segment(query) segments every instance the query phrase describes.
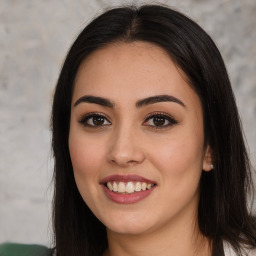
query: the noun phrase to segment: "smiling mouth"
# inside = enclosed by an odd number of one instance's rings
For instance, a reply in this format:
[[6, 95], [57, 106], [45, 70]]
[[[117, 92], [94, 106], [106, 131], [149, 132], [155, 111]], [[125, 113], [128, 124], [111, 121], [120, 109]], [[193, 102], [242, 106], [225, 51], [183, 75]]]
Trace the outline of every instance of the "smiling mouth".
[[157, 185], [153, 183], [140, 182], [138, 181], [130, 181], [126, 182], [118, 181], [110, 181], [104, 184], [110, 191], [120, 194], [130, 194], [137, 193], [143, 191], [152, 189], [152, 188]]

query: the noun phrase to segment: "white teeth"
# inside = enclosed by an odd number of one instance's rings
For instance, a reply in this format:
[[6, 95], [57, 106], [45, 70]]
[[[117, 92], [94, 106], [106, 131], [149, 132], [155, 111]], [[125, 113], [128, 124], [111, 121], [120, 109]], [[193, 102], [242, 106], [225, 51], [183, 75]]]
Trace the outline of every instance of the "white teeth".
[[126, 187], [124, 182], [119, 182], [118, 187], [118, 192], [120, 193], [124, 193], [126, 191]]
[[126, 185], [126, 192], [129, 193], [134, 193], [134, 186], [133, 182], [128, 182]]
[[150, 189], [152, 186], [152, 184], [147, 184], [147, 189]]
[[146, 190], [147, 186], [147, 185], [144, 181], [141, 186], [142, 190]]
[[112, 182], [107, 182], [107, 187], [112, 191], [113, 191], [113, 187], [111, 183]]
[[107, 188], [112, 191], [119, 193], [128, 193], [130, 194], [136, 192], [145, 191], [147, 188], [148, 190], [150, 189], [155, 185], [153, 184], [148, 184], [145, 182], [136, 182], [130, 181], [126, 183], [127, 182], [123, 182], [115, 181], [113, 182], [107, 182]]
[[141, 191], [141, 182], [137, 182], [135, 186], [135, 191], [138, 191], [136, 192]]
[[118, 187], [115, 181], [113, 184], [113, 190], [114, 192], [118, 192]]

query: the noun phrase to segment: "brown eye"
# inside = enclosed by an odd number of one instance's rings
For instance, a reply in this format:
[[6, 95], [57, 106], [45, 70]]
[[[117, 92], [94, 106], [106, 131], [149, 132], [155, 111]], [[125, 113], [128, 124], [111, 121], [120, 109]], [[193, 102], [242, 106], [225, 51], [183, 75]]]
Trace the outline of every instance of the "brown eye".
[[111, 124], [106, 117], [100, 114], [90, 114], [85, 116], [84, 116], [79, 122], [83, 124], [84, 126], [93, 127], [97, 127], [106, 126]]
[[104, 118], [100, 116], [94, 116], [96, 117], [92, 117], [92, 121], [93, 125], [97, 126], [105, 124], [104, 123]]
[[157, 126], [163, 126], [165, 124], [166, 120], [164, 117], [154, 117], [153, 120], [154, 125]]
[[156, 114], [149, 116], [143, 124], [143, 125], [152, 127], [153, 128], [165, 128], [169, 126], [171, 126], [177, 124], [177, 121], [173, 118], [172, 117], [165, 114]]

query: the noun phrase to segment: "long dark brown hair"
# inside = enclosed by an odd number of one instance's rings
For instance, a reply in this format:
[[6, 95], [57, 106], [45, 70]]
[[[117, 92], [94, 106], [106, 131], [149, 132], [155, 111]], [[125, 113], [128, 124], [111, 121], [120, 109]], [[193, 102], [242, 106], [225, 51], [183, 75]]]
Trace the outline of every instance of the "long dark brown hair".
[[222, 241], [228, 241], [239, 255], [241, 255], [241, 245], [256, 246], [255, 221], [250, 214], [247, 197], [252, 188], [251, 181], [251, 168], [244, 143], [241, 125], [234, 97], [227, 72], [221, 56], [215, 44], [203, 29], [186, 16], [172, 9], [157, 5], [145, 5], [140, 7], [129, 6], [112, 9], [107, 11], [92, 21], [79, 35], [71, 47], [67, 55], [58, 80], [55, 92], [52, 111], [52, 145], [55, 162], [54, 176], [55, 186], [53, 209], [55, 244], [58, 256], [100, 256], [107, 247], [106, 229], [90, 210], [79, 194], [74, 178], [68, 144], [71, 101], [74, 82], [80, 63], [94, 51], [114, 42], [125, 42], [144, 41], [160, 46], [168, 53], [170, 57], [185, 73], [191, 86], [199, 96], [203, 107], [204, 121], [205, 143], [211, 147], [214, 161], [214, 170], [208, 173], [203, 171], [200, 182], [200, 199], [198, 209], [198, 220], [200, 231], [212, 242], [213, 254], [222, 256], [223, 252]]

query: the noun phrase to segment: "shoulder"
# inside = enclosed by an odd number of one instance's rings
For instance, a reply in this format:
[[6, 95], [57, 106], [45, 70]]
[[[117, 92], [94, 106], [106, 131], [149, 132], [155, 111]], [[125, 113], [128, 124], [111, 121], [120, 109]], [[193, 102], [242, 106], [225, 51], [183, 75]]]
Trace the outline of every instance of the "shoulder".
[[5, 244], [0, 244], [0, 256], [51, 256], [52, 254], [52, 250], [44, 246], [40, 245], [33, 244], [31, 245], [24, 244], [10, 243], [3, 243]]
[[[233, 249], [228, 243], [225, 242], [223, 243], [224, 247], [224, 252], [225, 256], [237, 256], [237, 255]], [[256, 248], [249, 249], [249, 248], [244, 247], [243, 250], [243, 254], [241, 255], [246, 256], [256, 256]]]

